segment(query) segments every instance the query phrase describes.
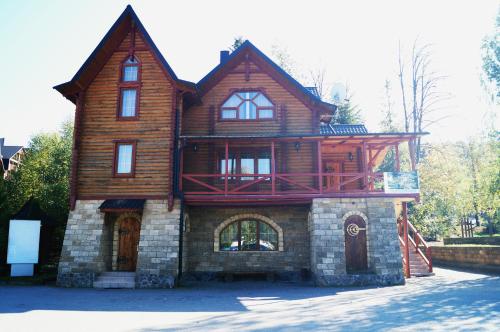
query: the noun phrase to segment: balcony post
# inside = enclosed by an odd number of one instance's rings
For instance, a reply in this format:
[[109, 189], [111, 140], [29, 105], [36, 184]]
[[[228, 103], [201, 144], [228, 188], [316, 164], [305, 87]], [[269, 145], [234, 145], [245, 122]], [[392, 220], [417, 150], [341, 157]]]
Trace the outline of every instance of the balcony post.
[[395, 150], [395, 155], [396, 167], [396, 171], [399, 172], [400, 170], [400, 163], [399, 148], [399, 144], [395, 144], [394, 146]]
[[184, 142], [181, 142], [179, 149], [180, 154], [179, 169], [179, 191], [182, 192], [183, 190], [183, 174], [184, 156]]
[[227, 140], [225, 142], [225, 168], [224, 187], [224, 194], [227, 195], [228, 193], [228, 166], [229, 148], [229, 144]]
[[408, 279], [409, 277], [410, 279], [410, 271], [409, 250], [408, 229], [408, 223], [407, 206], [407, 202], [402, 202], [403, 225], [404, 237], [404, 255], [406, 263], [405, 269], [405, 273]]
[[318, 140], [317, 143], [317, 154], [318, 166], [317, 164], [318, 170], [318, 181], [319, 191], [321, 195], [323, 192], [323, 180], [322, 156], [321, 147], [322, 145], [320, 140]]
[[416, 167], [415, 156], [415, 141], [414, 139], [410, 139], [408, 142], [409, 147], [409, 151], [411, 163], [411, 170], [414, 171], [415, 171]]
[[272, 191], [272, 195], [275, 195], [275, 174], [276, 176], [275, 167], [275, 143], [273, 140], [271, 143], [271, 179]]

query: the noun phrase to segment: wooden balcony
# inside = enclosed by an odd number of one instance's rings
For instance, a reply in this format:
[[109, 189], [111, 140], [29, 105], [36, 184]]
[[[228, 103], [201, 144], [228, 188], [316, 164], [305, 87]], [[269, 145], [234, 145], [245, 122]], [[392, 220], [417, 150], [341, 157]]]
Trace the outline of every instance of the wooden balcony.
[[[308, 203], [314, 198], [343, 197], [392, 197], [417, 198], [419, 194], [389, 194], [384, 192], [384, 184], [383, 173], [374, 171], [390, 148], [394, 148], [395, 154], [396, 170], [399, 170], [399, 144], [411, 140], [414, 136], [393, 135], [364, 137], [321, 138], [313, 137], [295, 137], [265, 138], [261, 137], [245, 138], [210, 137], [184, 138], [180, 154], [179, 190], [183, 193], [185, 200], [191, 204], [263, 204]], [[248, 153], [249, 149], [256, 149], [254, 167]]]

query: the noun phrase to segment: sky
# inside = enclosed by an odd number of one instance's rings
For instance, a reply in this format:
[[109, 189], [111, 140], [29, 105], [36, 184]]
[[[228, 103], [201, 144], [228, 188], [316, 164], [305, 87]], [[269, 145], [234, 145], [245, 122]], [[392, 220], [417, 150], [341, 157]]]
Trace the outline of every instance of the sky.
[[[74, 105], [54, 90], [53, 86], [70, 80], [128, 4], [131, 4], [154, 41], [177, 75], [183, 79], [197, 82], [219, 62], [219, 51], [228, 48], [236, 35], [248, 39], [265, 53], [271, 56], [273, 45], [286, 50], [300, 72], [306, 73], [319, 68], [326, 69], [326, 83], [346, 82], [353, 95], [352, 100], [361, 110], [366, 125], [370, 131], [379, 131], [385, 79], [390, 80], [393, 88], [394, 109], [399, 114], [401, 109], [397, 77], [397, 49], [400, 41], [404, 50], [408, 50], [416, 38], [423, 44], [431, 43], [433, 67], [440, 75], [447, 76], [438, 89], [451, 97], [442, 104], [438, 114], [447, 118], [427, 128], [431, 134], [426, 139], [436, 142], [462, 140], [479, 133], [492, 119], [485, 115], [498, 113], [497, 107], [490, 104], [480, 83], [481, 65], [481, 42], [484, 36], [494, 31], [494, 21], [500, 2], [487, 0], [475, 1], [447, 1], [443, 0], [395, 1], [272, 1], [268, 0], [238, 1], [110, 1], [96, 0], [76, 1], [68, 0], [32, 1], [0, 0], [0, 61], [4, 78], [0, 82], [0, 137], [5, 137], [8, 145], [25, 145], [33, 133], [57, 131], [62, 122], [73, 118]], [[494, 123], [498, 129], [499, 116]]]

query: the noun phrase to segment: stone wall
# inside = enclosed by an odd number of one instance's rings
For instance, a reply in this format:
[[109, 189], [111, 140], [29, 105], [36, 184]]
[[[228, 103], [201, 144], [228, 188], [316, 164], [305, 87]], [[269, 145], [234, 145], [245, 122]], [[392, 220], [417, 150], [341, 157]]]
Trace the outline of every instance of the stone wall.
[[138, 256], [136, 272], [136, 286], [142, 288], [156, 288], [173, 287], [178, 273], [179, 229], [180, 207], [180, 202], [176, 200], [173, 211], [169, 212], [166, 200], [148, 200], [145, 205], [142, 217], [140, 238], [138, 250]]
[[[381, 198], [326, 198], [313, 200], [309, 222], [311, 250], [311, 269], [315, 283], [320, 286], [339, 285], [363, 285], [370, 284], [383, 285], [404, 284], [401, 255], [397, 234], [396, 218], [393, 200]], [[345, 256], [345, 246], [344, 223], [347, 217], [353, 214], [359, 215], [366, 221], [367, 247], [367, 254], [368, 270], [366, 274], [347, 274]]]
[[446, 245], [454, 245], [452, 244], [459, 245], [470, 244], [491, 245], [495, 245], [500, 246], [500, 237], [474, 237], [470, 238], [444, 238], [442, 242]]
[[432, 246], [432, 257], [434, 265], [443, 265], [467, 268], [478, 268], [488, 270], [495, 270], [500, 271], [500, 246], [481, 246], [453, 245], [447, 245], [445, 246]]
[[[189, 219], [188, 231], [186, 235], [187, 252], [185, 252], [187, 276], [205, 279], [213, 278], [219, 272], [274, 272], [279, 279], [298, 280], [310, 268], [309, 238], [307, 228], [307, 217], [309, 210], [309, 206], [291, 206], [289, 207], [260, 207], [238, 208], [192, 207], [186, 209]], [[234, 251], [218, 251], [218, 241], [215, 229], [228, 220], [237, 220], [238, 216], [245, 217], [253, 215], [262, 220], [269, 223], [268, 218], [274, 222], [282, 231], [283, 244], [279, 251], [254, 252]]]
[[65, 235], [58, 268], [58, 272], [57, 285], [64, 287], [91, 287], [95, 276], [106, 269], [104, 258], [106, 255], [103, 250], [105, 242], [109, 241], [107, 232], [105, 232], [105, 224], [104, 220], [105, 214], [100, 212], [98, 208], [103, 201], [95, 200], [82, 201], [78, 200], [74, 210], [70, 211], [66, 228]]

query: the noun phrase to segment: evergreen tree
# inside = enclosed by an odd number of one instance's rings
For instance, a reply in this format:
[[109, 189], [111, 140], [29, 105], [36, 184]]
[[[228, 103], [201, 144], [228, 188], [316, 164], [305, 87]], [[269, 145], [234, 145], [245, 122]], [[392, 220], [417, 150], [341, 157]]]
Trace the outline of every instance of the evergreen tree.
[[245, 39], [241, 36], [239, 36], [234, 38], [233, 43], [229, 48], [230, 51], [233, 52], [242, 45], [245, 41]]

